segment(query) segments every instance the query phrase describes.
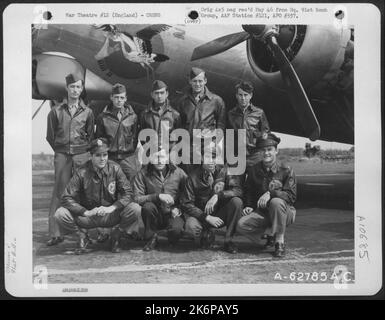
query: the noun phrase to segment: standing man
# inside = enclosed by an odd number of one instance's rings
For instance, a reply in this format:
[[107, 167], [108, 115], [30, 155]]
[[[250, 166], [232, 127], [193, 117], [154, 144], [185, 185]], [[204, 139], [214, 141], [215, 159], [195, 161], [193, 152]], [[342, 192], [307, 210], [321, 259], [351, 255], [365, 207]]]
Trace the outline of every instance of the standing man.
[[216, 152], [212, 148], [204, 153], [202, 166], [195, 167], [188, 176], [182, 202], [182, 209], [186, 216], [186, 233], [191, 234], [194, 238], [195, 243], [205, 246], [210, 246], [214, 241], [214, 234], [211, 228], [220, 228], [226, 225], [226, 230], [224, 246], [225, 251], [233, 254], [237, 252], [237, 248], [232, 241], [236, 229], [237, 221], [241, 216], [243, 204], [242, 199], [242, 191], [239, 176], [232, 176], [227, 174], [227, 167], [216, 166], [215, 161]]
[[173, 164], [169, 162], [169, 156], [164, 148], [157, 152], [151, 155], [150, 163], [141, 170], [135, 178], [134, 187], [135, 200], [142, 206], [142, 216], [145, 226], [145, 239], [149, 240], [143, 249], [145, 251], [151, 251], [157, 246], [158, 238], [158, 230], [166, 229], [169, 243], [173, 245], [177, 242], [182, 235], [184, 223], [179, 201], [181, 190], [183, 190], [185, 185], [186, 175], [184, 171]]
[[47, 118], [47, 134], [46, 139], [55, 153], [54, 163], [55, 169], [55, 181], [49, 213], [49, 234], [51, 238], [47, 243], [48, 246], [56, 245], [64, 240], [60, 232], [59, 226], [54, 218], [54, 214], [60, 202], [61, 197], [67, 184], [71, 178], [74, 170], [89, 160], [89, 154], [87, 150], [93, 137], [94, 127], [94, 116], [92, 110], [86, 106], [80, 98], [80, 96], [84, 88], [84, 83], [82, 78], [75, 74], [70, 74], [65, 78], [66, 82], [67, 97], [62, 104], [52, 108]]
[[246, 183], [246, 204], [243, 212], [243, 216], [238, 222], [237, 230], [242, 234], [250, 238], [252, 241], [257, 242], [261, 234], [265, 232], [267, 240], [266, 247], [274, 245], [275, 249], [274, 256], [280, 258], [285, 256], [285, 232], [288, 225], [294, 222], [296, 211], [294, 207], [297, 192], [295, 175], [293, 171], [290, 167], [278, 163], [277, 158], [278, 150], [276, 149], [281, 139], [270, 133], [265, 140], [260, 140], [257, 146], [262, 152], [262, 161], [253, 166], [248, 169]]
[[[200, 153], [200, 146], [193, 143], [194, 129], [200, 129], [201, 133], [195, 136], [201, 140], [201, 145], [203, 145], [205, 139], [213, 140], [217, 129], [225, 130], [226, 124], [226, 113], [225, 104], [222, 98], [210, 91], [206, 86], [207, 82], [205, 71], [196, 67], [192, 67], [189, 76], [189, 86], [184, 94], [178, 102], [178, 110], [181, 114], [182, 128], [186, 129], [189, 133], [191, 138], [191, 146], [193, 147], [191, 151], [191, 160], [193, 157], [193, 153], [198, 154]], [[182, 167], [189, 173], [195, 167], [188, 164], [186, 164]], [[224, 143], [220, 136], [219, 141], [215, 140], [217, 144]], [[192, 164], [192, 159], [189, 163]]]
[[123, 232], [133, 224], [137, 222], [137, 218], [140, 213], [140, 208], [138, 204], [132, 202], [132, 190], [126, 177], [119, 165], [112, 161], [108, 161], [108, 144], [106, 140], [102, 138], [93, 141], [90, 148], [91, 160], [87, 162], [85, 166], [77, 170], [67, 186], [63, 195], [60, 208], [56, 212], [54, 216], [63, 229], [70, 233], [77, 232], [79, 236], [79, 245], [78, 254], [85, 253], [89, 240], [85, 230], [93, 228], [107, 228], [114, 227], [111, 236], [111, 251], [115, 253], [120, 251], [119, 244], [120, 237]]
[[98, 117], [96, 123], [96, 138], [106, 138], [109, 144], [109, 160], [112, 160], [116, 162], [120, 165], [128, 180], [132, 183], [136, 174], [140, 169], [140, 164], [135, 154], [137, 144], [138, 126], [138, 118], [133, 109], [127, 102], [126, 89], [124, 85], [117, 83], [112, 88], [111, 97], [110, 95], [111, 102]]
[[[168, 126], [169, 134], [174, 130], [181, 127], [181, 120], [179, 112], [172, 108], [169, 102], [168, 97], [169, 94], [167, 85], [163, 81], [155, 80], [152, 85], [151, 94], [152, 99], [149, 104], [147, 109], [142, 112], [140, 119], [140, 129], [152, 129], [156, 131], [158, 135], [158, 145], [163, 145], [163, 139], [166, 138], [162, 136], [162, 132], [166, 128], [161, 126]], [[170, 149], [172, 145], [170, 141]], [[141, 142], [146, 144], [146, 141]]]
[[[261, 155], [257, 149], [257, 145], [260, 139], [265, 139], [270, 130], [268, 121], [263, 110], [253, 105], [251, 102], [253, 95], [253, 87], [251, 83], [243, 80], [241, 83], [237, 84], [235, 88], [236, 92], [235, 97], [236, 95], [237, 105], [228, 112], [228, 129], [234, 129], [236, 134], [239, 129], [246, 129], [246, 167], [254, 165], [261, 160]], [[237, 144], [239, 139], [235, 139], [235, 150], [239, 149], [238, 148]]]
[[199, 68], [193, 67], [190, 72], [189, 87], [178, 103], [178, 111], [180, 112], [182, 121], [182, 127], [190, 132], [191, 136], [193, 133], [193, 129], [202, 129], [202, 138], [208, 136], [216, 129], [220, 129], [225, 130], [226, 120], [226, 114], [225, 105], [223, 99], [217, 95], [209, 91], [206, 85], [207, 81], [205, 71]]

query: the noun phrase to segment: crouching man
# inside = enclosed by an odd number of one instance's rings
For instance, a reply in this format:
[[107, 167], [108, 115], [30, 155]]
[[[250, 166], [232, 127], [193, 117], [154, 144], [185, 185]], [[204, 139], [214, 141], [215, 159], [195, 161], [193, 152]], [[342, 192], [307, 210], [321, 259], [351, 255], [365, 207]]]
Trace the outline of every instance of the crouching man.
[[185, 184], [186, 176], [185, 172], [181, 169], [169, 162], [169, 156], [165, 149], [160, 148], [160, 150], [152, 154], [150, 159], [150, 163], [141, 170], [136, 176], [134, 182], [134, 189], [135, 199], [142, 207], [142, 217], [145, 227], [145, 237], [148, 241], [142, 250], [146, 251], [150, 251], [156, 248], [158, 241], [158, 231], [163, 230], [167, 230], [167, 235], [169, 243], [173, 246], [179, 240], [183, 233], [184, 221], [182, 214], [179, 208], [179, 195]]
[[242, 197], [242, 191], [239, 176], [229, 176], [227, 166], [223, 167], [216, 165], [216, 157], [215, 148], [211, 148], [204, 153], [202, 166], [197, 167], [191, 171], [187, 179], [185, 191], [183, 196], [182, 209], [186, 216], [186, 224], [185, 229], [186, 233], [192, 235], [196, 244], [202, 247], [210, 247], [216, 239], [212, 228], [220, 228], [226, 225], [226, 231], [224, 245], [224, 251], [234, 254], [237, 253], [237, 247], [232, 241], [236, 228], [238, 219], [240, 218], [243, 206]]
[[245, 207], [243, 211], [243, 216], [238, 222], [237, 231], [257, 243], [261, 236], [267, 239], [265, 247], [275, 246], [274, 256], [280, 258], [285, 256], [285, 232], [288, 225], [294, 222], [296, 211], [293, 206], [296, 199], [296, 178], [294, 172], [290, 167], [277, 163], [277, 157], [278, 151], [277, 149], [280, 139], [273, 134], [269, 133], [267, 139], [259, 141], [258, 147], [262, 152], [262, 161], [249, 168], [248, 169], [246, 181], [246, 194]]
[[119, 165], [114, 162], [108, 160], [108, 144], [106, 140], [102, 138], [93, 141], [90, 146], [91, 160], [87, 162], [84, 166], [77, 170], [67, 186], [61, 200], [61, 206], [55, 213], [55, 217], [63, 230], [69, 233], [77, 232], [79, 236], [79, 248], [77, 252], [80, 254], [85, 252], [90, 241], [87, 234], [87, 229], [98, 228], [108, 228], [113, 227], [111, 235], [111, 252], [120, 252], [119, 243], [120, 237], [122, 232], [136, 222], [140, 213], [140, 206], [132, 202], [132, 191], [129, 183], [125, 175]]

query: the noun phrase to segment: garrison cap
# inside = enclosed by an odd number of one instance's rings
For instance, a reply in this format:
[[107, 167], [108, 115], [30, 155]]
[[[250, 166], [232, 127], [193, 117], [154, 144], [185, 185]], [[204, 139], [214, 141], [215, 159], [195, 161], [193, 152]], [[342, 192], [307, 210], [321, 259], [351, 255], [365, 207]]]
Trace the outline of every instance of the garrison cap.
[[190, 73], [190, 79], [193, 79], [202, 73], [205, 73], [205, 71], [197, 67], [192, 67]]
[[123, 85], [119, 83], [116, 83], [112, 88], [111, 94], [113, 95], [116, 94], [126, 93], [126, 87]]
[[254, 93], [253, 92], [253, 88], [254, 90], [252, 83], [248, 81], [243, 81], [239, 83], [235, 86], [236, 90], [241, 89], [246, 92], [250, 94]]
[[155, 80], [152, 85], [152, 92], [158, 90], [165, 88], [167, 89], [167, 86], [163, 81], [159, 80]]
[[259, 149], [261, 149], [265, 147], [271, 146], [275, 146], [275, 147], [280, 143], [281, 139], [273, 134], [272, 133], [268, 133], [268, 135], [266, 139], [259, 139], [259, 140], [256, 146]]
[[69, 73], [71, 74], [69, 74], [65, 77], [66, 83], [67, 86], [80, 80], [81, 80], [83, 84], [84, 83], [84, 79], [80, 75]]
[[92, 141], [88, 149], [91, 154], [97, 153], [107, 152], [109, 149], [108, 141], [104, 138], [99, 138]]

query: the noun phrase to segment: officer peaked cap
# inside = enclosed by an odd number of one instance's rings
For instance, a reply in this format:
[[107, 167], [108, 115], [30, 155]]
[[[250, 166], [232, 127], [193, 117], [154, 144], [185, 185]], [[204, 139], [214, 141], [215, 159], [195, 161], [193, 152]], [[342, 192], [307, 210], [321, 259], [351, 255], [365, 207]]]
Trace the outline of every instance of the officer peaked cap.
[[70, 84], [74, 83], [80, 80], [81, 80], [83, 84], [84, 80], [82, 76], [74, 74], [71, 73], [69, 74], [65, 77], [67, 87]]
[[261, 138], [258, 142], [257, 144], [257, 148], [260, 149], [271, 146], [276, 146], [280, 143], [281, 139], [273, 134], [272, 133], [268, 133], [268, 135], [266, 139]]
[[117, 83], [112, 87], [112, 91], [111, 93], [112, 95], [117, 94], [126, 93], [126, 89], [125, 86], [119, 83]]
[[92, 141], [89, 148], [88, 149], [91, 154], [106, 152], [110, 149], [109, 148], [108, 141], [104, 138], [99, 138]]

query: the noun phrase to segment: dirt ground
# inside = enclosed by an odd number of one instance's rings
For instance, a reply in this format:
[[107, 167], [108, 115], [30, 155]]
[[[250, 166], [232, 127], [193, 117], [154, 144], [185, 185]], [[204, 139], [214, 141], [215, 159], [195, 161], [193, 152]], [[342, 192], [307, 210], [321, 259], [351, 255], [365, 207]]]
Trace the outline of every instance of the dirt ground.
[[278, 260], [272, 257], [272, 251], [262, 250], [262, 241], [258, 246], [241, 236], [236, 236], [235, 241], [239, 248], [239, 253], [234, 255], [222, 251], [223, 230], [217, 230], [215, 246], [212, 250], [197, 250], [190, 239], [184, 239], [175, 247], [169, 247], [165, 238], [161, 238], [159, 249], [151, 252], [142, 252], [144, 242], [127, 239], [123, 242], [123, 251], [119, 254], [109, 253], [108, 244], [93, 244], [91, 253], [81, 256], [74, 255], [77, 241], [76, 236], [68, 236], [65, 242], [55, 247], [46, 247], [48, 224], [48, 208], [53, 185], [53, 170], [33, 171], [33, 233], [34, 265], [45, 265], [48, 269], [49, 283], [165, 283], [169, 284], [184, 283], [235, 283], [242, 284], [265, 283], [334, 283], [333, 273], [336, 266], [343, 265], [352, 273], [351, 278], [354, 282], [354, 202], [353, 163], [320, 163], [308, 161], [291, 163], [297, 174], [298, 180], [298, 197], [296, 222], [287, 229], [287, 254], [284, 259]]

